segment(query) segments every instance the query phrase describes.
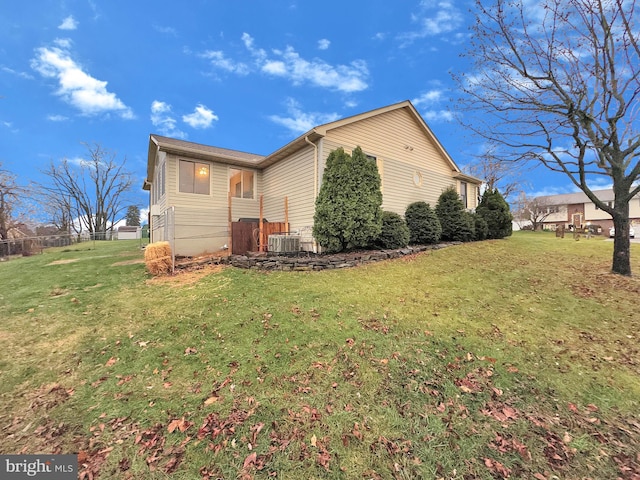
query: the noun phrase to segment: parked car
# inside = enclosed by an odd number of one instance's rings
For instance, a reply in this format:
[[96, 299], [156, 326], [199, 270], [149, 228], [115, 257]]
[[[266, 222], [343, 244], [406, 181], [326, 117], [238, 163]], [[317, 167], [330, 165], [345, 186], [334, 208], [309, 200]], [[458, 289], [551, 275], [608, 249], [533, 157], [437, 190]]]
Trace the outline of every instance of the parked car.
[[[631, 225], [629, 228], [629, 237], [631, 238], [635, 238], [635, 231], [633, 227]], [[609, 237], [612, 238], [615, 236], [615, 227], [612, 226], [609, 231]]]

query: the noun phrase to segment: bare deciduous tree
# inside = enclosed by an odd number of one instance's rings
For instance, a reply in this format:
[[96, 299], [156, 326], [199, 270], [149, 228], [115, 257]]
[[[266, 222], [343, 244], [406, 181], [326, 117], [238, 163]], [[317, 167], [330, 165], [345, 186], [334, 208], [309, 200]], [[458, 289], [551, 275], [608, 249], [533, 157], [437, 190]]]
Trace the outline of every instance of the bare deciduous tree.
[[[17, 185], [16, 180], [16, 176], [10, 172], [0, 168], [0, 240], [7, 240], [9, 231], [15, 223], [14, 212], [21, 198], [24, 193], [24, 189]], [[4, 255], [5, 244], [0, 244], [0, 255]]]
[[[502, 147], [496, 154], [503, 161], [536, 161], [552, 170], [564, 173], [598, 207], [612, 216], [615, 232], [612, 272], [625, 275], [631, 275], [629, 235], [629, 202], [640, 190], [640, 136], [638, 126], [640, 83], [640, 26], [635, 13], [635, 2], [628, 0], [542, 0], [535, 2], [520, 0], [476, 0], [477, 15], [467, 55], [475, 61], [475, 68], [472, 74], [457, 77], [466, 95], [463, 101], [466, 123], [484, 138]], [[613, 184], [614, 201], [611, 207], [596, 197], [590, 187], [594, 179], [604, 177]]]
[[523, 191], [524, 183], [521, 179], [521, 169], [502, 161], [498, 156], [496, 158], [493, 147], [481, 155], [477, 156], [477, 160], [468, 166], [469, 173], [484, 180], [487, 190], [491, 190], [498, 189], [506, 200]]
[[72, 162], [65, 158], [57, 165], [53, 163], [43, 173], [51, 180], [49, 184], [40, 186], [43, 193], [50, 201], [49, 205], [53, 207], [52, 221], [62, 228], [72, 227], [77, 231], [86, 229], [91, 235], [108, 231], [121, 216], [127, 204], [125, 196], [132, 186], [131, 174], [125, 170], [125, 160], [118, 162], [115, 155], [98, 144], [87, 145], [88, 158], [77, 162]]
[[523, 192], [519, 196], [515, 206], [514, 218], [521, 228], [526, 224], [530, 224], [532, 229], [535, 231], [540, 229], [545, 221], [555, 210], [556, 206], [550, 204], [548, 200], [544, 197], [528, 198]]

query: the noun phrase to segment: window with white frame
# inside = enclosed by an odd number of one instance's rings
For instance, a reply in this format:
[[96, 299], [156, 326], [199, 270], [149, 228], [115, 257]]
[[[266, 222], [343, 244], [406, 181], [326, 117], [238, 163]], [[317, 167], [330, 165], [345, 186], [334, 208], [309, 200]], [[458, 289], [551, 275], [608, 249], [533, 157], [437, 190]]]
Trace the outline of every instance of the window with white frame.
[[210, 165], [208, 164], [184, 160], [179, 160], [179, 191], [182, 193], [187, 193], [209, 195], [210, 193]]
[[235, 169], [231, 168], [230, 173], [229, 188], [232, 197], [236, 198], [253, 199], [255, 195], [254, 191], [255, 175], [253, 170]]
[[467, 187], [467, 183], [465, 182], [460, 182], [460, 197], [462, 201], [464, 208], [468, 208]]

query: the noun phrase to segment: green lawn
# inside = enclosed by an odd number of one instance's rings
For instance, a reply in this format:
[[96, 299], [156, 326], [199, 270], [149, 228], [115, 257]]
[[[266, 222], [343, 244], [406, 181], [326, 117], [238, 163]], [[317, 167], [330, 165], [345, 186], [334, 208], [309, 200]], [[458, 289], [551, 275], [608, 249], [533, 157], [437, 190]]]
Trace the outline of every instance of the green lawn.
[[640, 350], [640, 247], [632, 244], [632, 267], [637, 276], [628, 278], [610, 275], [612, 244], [601, 239], [557, 239], [549, 234], [519, 232], [509, 239], [460, 245], [407, 258], [338, 271], [265, 273], [231, 268], [185, 274], [161, 282], [146, 274], [138, 241], [91, 243], [0, 263], [0, 453], [80, 453], [85, 478], [176, 479], [297, 478], [356, 479], [633, 478], [640, 473]]

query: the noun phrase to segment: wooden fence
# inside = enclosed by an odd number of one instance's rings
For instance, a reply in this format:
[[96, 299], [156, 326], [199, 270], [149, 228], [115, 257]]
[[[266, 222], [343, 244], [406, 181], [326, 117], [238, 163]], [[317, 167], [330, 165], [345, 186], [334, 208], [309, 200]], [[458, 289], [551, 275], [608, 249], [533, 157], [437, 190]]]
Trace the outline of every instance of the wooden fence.
[[284, 222], [263, 222], [262, 237], [260, 234], [260, 227], [259, 222], [250, 222], [245, 221], [241, 222], [232, 222], [232, 254], [237, 255], [241, 255], [250, 252], [256, 252], [260, 250], [260, 245], [264, 246], [262, 251], [267, 251], [268, 241], [268, 236], [272, 234], [276, 234], [288, 232], [288, 225]]

